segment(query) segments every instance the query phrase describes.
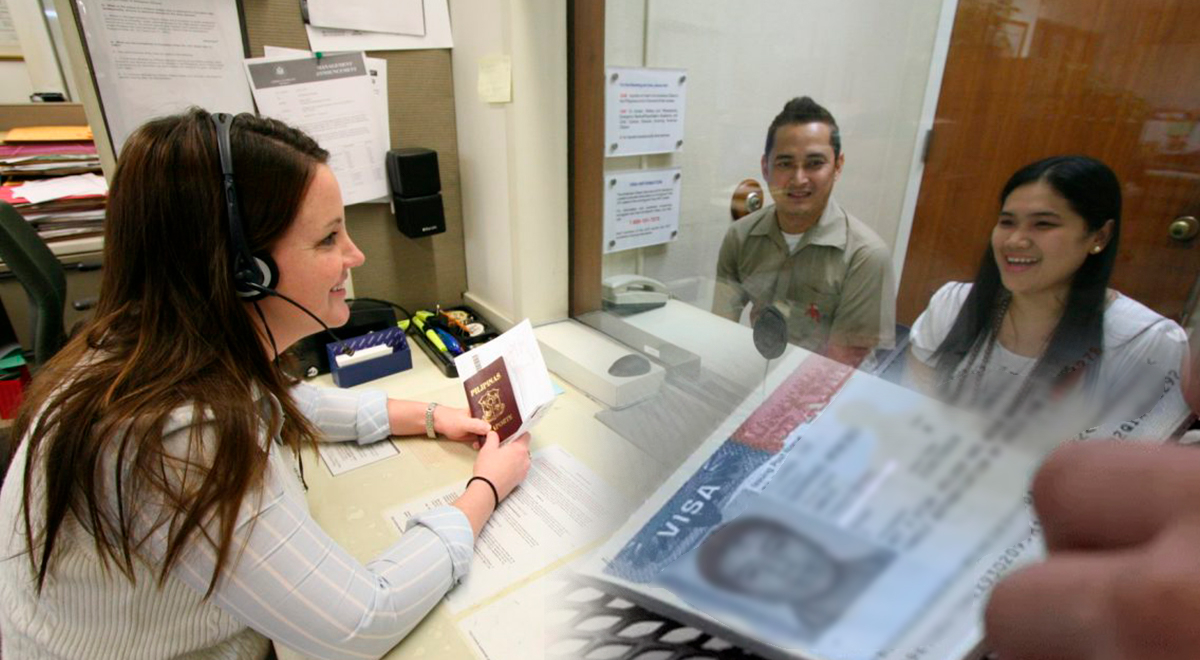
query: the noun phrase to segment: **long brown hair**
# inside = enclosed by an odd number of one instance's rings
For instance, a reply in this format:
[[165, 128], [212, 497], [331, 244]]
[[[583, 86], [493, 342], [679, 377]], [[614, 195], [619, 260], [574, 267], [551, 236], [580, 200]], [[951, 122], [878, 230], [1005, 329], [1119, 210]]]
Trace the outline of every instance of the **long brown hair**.
[[[102, 287], [93, 319], [38, 373], [12, 433], [29, 444], [24, 469], [23, 511], [29, 556], [41, 590], [53, 561], [55, 544], [69, 515], [91, 534], [103, 563], [113, 561], [131, 582], [136, 551], [151, 533], [166, 529], [167, 547], [158, 577], [161, 582], [189, 543], [205, 541], [215, 549], [217, 560], [208, 593], [212, 591], [230, 552], [240, 504], [261, 487], [269, 448], [259, 439], [281, 424], [282, 439], [295, 450], [316, 434], [287, 394], [291, 382], [265, 352], [260, 331], [234, 290], [230, 241], [224, 211], [215, 129], [207, 112], [197, 109], [150, 122], [138, 129], [124, 145], [109, 194]], [[232, 124], [231, 139], [238, 194], [250, 250], [268, 251], [294, 220], [317, 165], [329, 155], [305, 134], [278, 121], [242, 114]], [[164, 451], [163, 430], [176, 408], [191, 412], [188, 449], [183, 457]], [[282, 405], [283, 419], [263, 419], [258, 395], [273, 394]], [[31, 512], [33, 479], [39, 472], [45, 487], [44, 511]], [[160, 511], [149, 523], [139, 517], [151, 504]]]

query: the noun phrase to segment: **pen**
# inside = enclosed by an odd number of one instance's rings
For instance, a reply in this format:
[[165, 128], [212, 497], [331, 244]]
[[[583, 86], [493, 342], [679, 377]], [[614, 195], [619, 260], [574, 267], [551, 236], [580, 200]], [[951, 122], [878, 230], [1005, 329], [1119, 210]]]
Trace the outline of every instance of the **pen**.
[[435, 332], [445, 346], [452, 355], [459, 355], [464, 352], [462, 347], [458, 341], [448, 332], [435, 326], [431, 331]]

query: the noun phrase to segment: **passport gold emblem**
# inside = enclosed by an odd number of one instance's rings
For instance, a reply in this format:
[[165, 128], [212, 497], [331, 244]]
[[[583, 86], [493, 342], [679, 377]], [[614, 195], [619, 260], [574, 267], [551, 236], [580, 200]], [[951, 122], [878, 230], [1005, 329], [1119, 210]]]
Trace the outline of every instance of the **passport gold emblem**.
[[484, 412], [483, 419], [490, 424], [501, 416], [505, 411], [505, 406], [498, 390], [492, 389], [487, 392], [479, 399], [479, 403]]

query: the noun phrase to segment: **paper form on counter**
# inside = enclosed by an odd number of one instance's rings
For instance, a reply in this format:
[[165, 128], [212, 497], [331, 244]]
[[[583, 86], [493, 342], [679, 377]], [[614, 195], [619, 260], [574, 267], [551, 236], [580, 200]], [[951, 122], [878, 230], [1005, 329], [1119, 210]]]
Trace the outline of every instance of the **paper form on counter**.
[[[551, 446], [534, 452], [532, 465], [524, 482], [503, 501], [477, 539], [470, 572], [463, 582], [445, 597], [452, 612], [460, 613], [485, 601], [504, 589], [599, 540], [619, 524], [618, 512], [623, 511], [622, 496], [590, 469], [561, 447]], [[457, 483], [385, 512], [386, 516], [402, 531], [409, 519], [417, 513], [452, 503], [462, 492], [462, 485]]]
[[398, 455], [400, 451], [393, 441], [387, 439], [367, 445], [360, 445], [356, 442], [323, 442], [318, 444], [318, 450], [322, 460], [333, 477], [339, 476], [354, 469], [375, 463]]

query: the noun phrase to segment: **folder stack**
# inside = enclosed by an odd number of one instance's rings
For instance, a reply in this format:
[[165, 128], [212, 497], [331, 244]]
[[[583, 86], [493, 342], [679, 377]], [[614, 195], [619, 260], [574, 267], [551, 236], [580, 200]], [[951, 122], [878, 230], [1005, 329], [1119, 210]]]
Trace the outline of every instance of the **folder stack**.
[[12, 343], [0, 347], [0, 419], [12, 419], [16, 414], [23, 397], [25, 389], [31, 380], [31, 374], [20, 346]]
[[6, 133], [0, 146], [0, 177], [4, 178], [0, 191], [0, 200], [9, 203], [33, 225], [45, 241], [102, 234], [107, 188], [90, 128], [86, 126], [42, 126], [14, 128]]

